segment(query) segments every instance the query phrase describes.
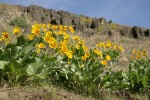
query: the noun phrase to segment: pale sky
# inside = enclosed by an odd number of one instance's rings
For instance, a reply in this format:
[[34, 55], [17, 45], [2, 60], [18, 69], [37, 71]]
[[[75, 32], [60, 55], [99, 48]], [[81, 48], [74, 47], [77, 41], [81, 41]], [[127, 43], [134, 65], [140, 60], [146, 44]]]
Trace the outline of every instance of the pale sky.
[[116, 23], [125, 25], [134, 26], [139, 26], [147, 28], [150, 28], [150, 0], [0, 0], [0, 3], [17, 4], [26, 6], [34, 4], [35, 5], [41, 6], [45, 8], [57, 10], [62, 10], [70, 12], [76, 14], [80, 14], [92, 17], [96, 17], [98, 18], [102, 17], [106, 18], [107, 21], [111, 20]]

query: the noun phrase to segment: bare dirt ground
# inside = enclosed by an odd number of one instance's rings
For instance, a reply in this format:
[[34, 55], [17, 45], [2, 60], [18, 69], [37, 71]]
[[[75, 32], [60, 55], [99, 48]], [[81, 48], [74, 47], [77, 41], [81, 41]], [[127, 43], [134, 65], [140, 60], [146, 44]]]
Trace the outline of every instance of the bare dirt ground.
[[78, 95], [74, 93], [66, 91], [62, 89], [58, 89], [50, 87], [46, 89], [47, 88], [37, 88], [21, 87], [15, 87], [11, 88], [4, 88], [6, 89], [2, 88], [0, 90], [0, 100], [94, 100], [94, 98], [81, 96], [82, 95]]

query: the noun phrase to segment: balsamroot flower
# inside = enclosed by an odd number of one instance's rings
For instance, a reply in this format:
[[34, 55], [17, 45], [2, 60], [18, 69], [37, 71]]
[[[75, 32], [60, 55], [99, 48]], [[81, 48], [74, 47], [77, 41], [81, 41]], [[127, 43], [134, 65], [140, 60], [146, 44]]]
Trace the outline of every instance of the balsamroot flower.
[[107, 63], [107, 60], [102, 60], [101, 63], [104, 67]]
[[66, 56], [71, 59], [73, 55], [72, 56], [72, 51], [68, 51], [64, 53], [66, 54]]
[[106, 60], [110, 61], [111, 59], [110, 55], [106, 55]]
[[7, 32], [2, 32], [2, 38], [3, 40], [7, 40], [9, 37], [9, 33]]
[[44, 43], [40, 43], [36, 46], [39, 46], [37, 47], [41, 49], [45, 48], [45, 47]]
[[13, 34], [17, 35], [17, 34], [21, 32], [21, 29], [19, 27], [15, 27], [13, 30]]

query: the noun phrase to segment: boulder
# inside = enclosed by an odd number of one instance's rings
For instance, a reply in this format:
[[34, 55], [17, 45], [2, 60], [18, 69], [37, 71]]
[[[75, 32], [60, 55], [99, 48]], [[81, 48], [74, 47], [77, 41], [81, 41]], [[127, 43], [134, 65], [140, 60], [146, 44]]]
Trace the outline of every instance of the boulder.
[[144, 34], [146, 37], [150, 37], [150, 29], [147, 29], [144, 33]]
[[119, 63], [125, 64], [128, 64], [129, 62], [128, 58], [124, 57], [120, 57], [122, 58], [119, 58], [118, 62], [119, 60]]
[[137, 39], [142, 37], [145, 36], [144, 32], [142, 28], [137, 26], [134, 26], [132, 29], [131, 34], [133, 38]]

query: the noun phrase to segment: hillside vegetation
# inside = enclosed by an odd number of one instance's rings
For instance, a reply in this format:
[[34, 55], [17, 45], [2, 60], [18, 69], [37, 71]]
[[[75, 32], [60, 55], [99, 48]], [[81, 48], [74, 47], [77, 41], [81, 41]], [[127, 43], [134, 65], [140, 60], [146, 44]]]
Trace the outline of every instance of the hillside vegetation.
[[78, 99], [89, 100], [99, 99], [110, 100], [122, 99], [131, 100], [150, 100], [150, 55], [149, 57], [150, 44], [149, 40], [150, 30], [146, 28], [125, 26], [114, 23], [103, 18], [91, 18], [86, 16], [73, 14], [63, 11], [57, 11], [50, 9], [46, 9], [34, 5], [27, 7], [3, 4], [0, 4], [0, 24], [1, 22], [0, 31], [1, 31], [0, 38], [0, 84], [1, 88], [0, 93], [0, 99], [6, 100], [11, 98], [18, 100], [23, 99], [32, 100], [30, 99], [39, 100], [45, 100], [50, 99], [59, 100], [63, 99], [68, 100], [80, 100]]
[[[117, 33], [122, 36], [130, 37], [132, 38], [136, 38], [149, 37], [150, 35], [150, 29], [147, 29], [136, 26], [132, 27], [123, 25], [120, 25], [116, 23], [114, 23], [110, 20], [111, 21], [108, 21], [104, 18], [91, 18], [87, 16], [71, 14], [71, 13], [63, 11], [58, 11], [50, 9], [46, 9], [35, 5], [33, 5], [26, 7], [14, 5], [0, 4], [0, 16], [1, 18], [0, 23], [2, 23], [0, 27], [0, 31], [6, 30], [10, 30], [11, 28], [11, 26], [15, 26], [17, 24], [24, 24], [22, 23], [23, 21], [26, 26], [22, 26], [23, 28], [29, 27], [33, 24], [38, 23], [49, 23], [57, 25], [72, 25], [76, 31], [76, 32], [80, 32], [85, 33], [86, 36], [90, 36], [94, 34], [99, 34], [97, 35], [106, 34], [113, 35]], [[21, 20], [21, 22], [14, 22], [16, 19]]]

